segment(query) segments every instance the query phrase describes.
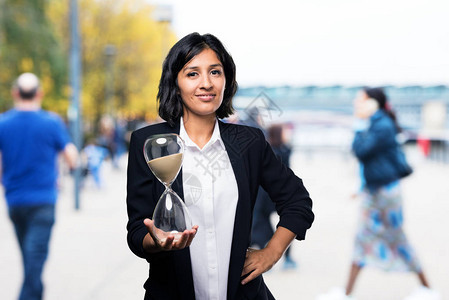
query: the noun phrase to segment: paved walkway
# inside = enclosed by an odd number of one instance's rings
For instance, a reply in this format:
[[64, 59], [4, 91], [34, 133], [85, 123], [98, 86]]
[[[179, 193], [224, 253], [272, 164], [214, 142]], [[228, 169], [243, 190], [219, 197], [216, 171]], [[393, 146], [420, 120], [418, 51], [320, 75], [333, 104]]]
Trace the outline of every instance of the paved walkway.
[[[125, 204], [126, 162], [125, 156], [120, 170], [115, 170], [107, 163], [104, 168], [105, 187], [99, 190], [88, 184], [81, 194], [81, 210], [74, 210], [72, 184], [70, 176], [62, 179], [56, 226], [53, 233], [50, 256], [45, 270], [44, 279], [46, 283], [46, 300], [124, 300], [143, 299], [143, 285], [147, 272], [147, 262], [134, 256], [129, 250], [126, 243], [126, 208]], [[357, 186], [357, 166], [352, 157], [323, 152], [306, 154], [297, 152], [292, 156], [292, 168], [303, 179], [313, 198], [316, 220], [305, 241], [293, 243], [292, 254], [299, 264], [299, 269], [292, 271], [283, 271], [280, 263], [265, 276], [268, 285], [277, 299], [298, 299], [313, 300], [317, 294], [324, 292], [335, 286], [343, 286], [347, 276], [357, 215], [358, 201], [350, 197]], [[449, 225], [449, 195], [449, 186], [447, 182], [449, 166], [426, 161], [412, 151], [409, 156], [415, 168], [414, 175], [403, 181], [405, 208], [406, 231], [420, 258], [431, 283], [444, 295], [443, 299], [449, 299], [449, 235], [445, 232]], [[2, 198], [0, 202], [0, 300], [16, 300], [22, 275], [19, 252], [6, 211], [6, 206]], [[356, 288], [355, 296], [360, 300], [398, 300], [410, 293], [419, 283], [413, 274], [386, 273], [367, 269], [362, 274]]]

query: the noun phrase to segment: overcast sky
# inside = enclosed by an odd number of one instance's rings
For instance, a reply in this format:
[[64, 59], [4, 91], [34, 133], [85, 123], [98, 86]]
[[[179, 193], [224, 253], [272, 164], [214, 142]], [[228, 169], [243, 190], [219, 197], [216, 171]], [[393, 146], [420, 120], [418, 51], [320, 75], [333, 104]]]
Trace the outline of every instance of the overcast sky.
[[270, 85], [342, 84], [346, 85], [361, 84], [375, 85], [382, 84], [449, 84], [449, 0], [296, 0], [257, 1], [239, 0], [213, 1], [209, 0], [149, 0], [153, 4], [171, 4], [173, 9], [173, 20], [172, 27], [179, 38], [193, 31], [214, 34], [223, 42], [233, 57], [237, 66], [237, 78], [240, 86], [257, 85]]

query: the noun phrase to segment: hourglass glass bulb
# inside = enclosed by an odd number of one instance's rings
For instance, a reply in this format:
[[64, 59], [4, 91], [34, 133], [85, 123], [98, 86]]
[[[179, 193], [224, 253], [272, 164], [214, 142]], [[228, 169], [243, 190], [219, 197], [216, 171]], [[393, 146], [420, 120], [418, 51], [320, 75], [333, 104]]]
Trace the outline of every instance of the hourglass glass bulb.
[[183, 159], [184, 143], [182, 139], [176, 134], [161, 134], [149, 137], [145, 142], [144, 147], [144, 157], [150, 169], [157, 179], [162, 182], [165, 186], [169, 186], [175, 179], [180, 171]]
[[153, 222], [154, 220], [153, 231], [154, 235], [163, 243], [169, 235], [173, 235], [176, 242], [179, 239], [183, 231], [192, 227], [192, 222], [187, 208], [184, 203], [175, 192], [170, 189], [164, 191], [157, 204], [153, 214]]

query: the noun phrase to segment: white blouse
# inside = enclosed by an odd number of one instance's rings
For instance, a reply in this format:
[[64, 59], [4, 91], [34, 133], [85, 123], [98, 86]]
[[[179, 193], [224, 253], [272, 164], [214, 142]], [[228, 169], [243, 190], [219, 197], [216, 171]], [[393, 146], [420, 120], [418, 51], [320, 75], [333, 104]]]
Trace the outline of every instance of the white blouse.
[[199, 226], [198, 231], [190, 247], [190, 252], [194, 286], [196, 299], [225, 300], [227, 296], [227, 288], [229, 265], [235, 216], [238, 197], [238, 188], [230, 160], [220, 135], [219, 125], [217, 119], [212, 136], [208, 143], [201, 149], [190, 139], [185, 129], [181, 118], [180, 136], [185, 142], [186, 146], [182, 168], [184, 200], [189, 210], [193, 224]]

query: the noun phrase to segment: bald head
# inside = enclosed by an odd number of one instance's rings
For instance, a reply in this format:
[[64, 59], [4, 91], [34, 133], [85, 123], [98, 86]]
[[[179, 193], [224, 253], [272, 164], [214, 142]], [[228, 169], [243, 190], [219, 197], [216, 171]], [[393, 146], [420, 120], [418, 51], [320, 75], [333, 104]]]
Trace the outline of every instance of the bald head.
[[40, 85], [39, 80], [37, 76], [31, 73], [22, 73], [17, 79], [15, 85], [15, 87], [18, 91], [19, 97], [24, 100], [30, 100], [34, 99], [36, 95], [40, 88]]

